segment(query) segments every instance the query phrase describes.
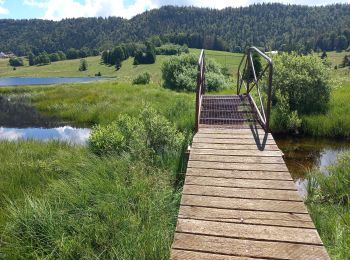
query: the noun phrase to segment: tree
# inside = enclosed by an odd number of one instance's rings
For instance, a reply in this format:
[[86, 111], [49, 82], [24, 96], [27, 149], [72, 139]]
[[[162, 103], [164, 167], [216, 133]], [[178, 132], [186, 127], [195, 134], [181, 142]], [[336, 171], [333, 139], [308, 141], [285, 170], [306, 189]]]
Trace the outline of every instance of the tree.
[[77, 59], [79, 56], [79, 54], [77, 50], [73, 48], [72, 48], [68, 49], [68, 50], [66, 55], [67, 59]]
[[345, 55], [342, 62], [342, 67], [350, 66], [350, 55]]
[[147, 42], [145, 43], [146, 47], [145, 51], [139, 50], [136, 53], [134, 59], [134, 65], [141, 64], [151, 64], [155, 63], [156, 57], [156, 50], [154, 46], [151, 42]]
[[31, 66], [35, 65], [34, 58], [35, 60], [35, 57], [33, 53], [31, 51], [28, 55], [29, 66]]
[[79, 71], [86, 71], [88, 68], [88, 64], [86, 60], [87, 59], [81, 59], [80, 62]]
[[121, 68], [121, 64], [124, 59], [125, 61], [125, 55], [122, 47], [120, 46], [116, 46], [113, 50], [111, 54], [110, 63], [111, 65], [115, 65], [115, 66], [117, 70]]

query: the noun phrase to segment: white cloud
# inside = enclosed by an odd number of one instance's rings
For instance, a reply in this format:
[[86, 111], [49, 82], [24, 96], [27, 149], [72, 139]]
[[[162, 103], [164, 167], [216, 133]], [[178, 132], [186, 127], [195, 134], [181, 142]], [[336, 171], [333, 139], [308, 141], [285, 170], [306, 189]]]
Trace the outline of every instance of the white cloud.
[[25, 0], [23, 4], [41, 8], [45, 8], [45, 14], [43, 18], [46, 19], [58, 20], [63, 18], [78, 17], [93, 17], [100, 16], [104, 17], [111, 16], [119, 16], [127, 18], [130, 18], [137, 14], [141, 13], [147, 9], [158, 7], [149, 0], [136, 0], [133, 4], [126, 6], [122, 0], [85, 0], [84, 4], [74, 0]]
[[[76, 0], [24, 0], [23, 3], [27, 5], [45, 9], [45, 14], [42, 18], [46, 19], [59, 20], [63, 18], [78, 17], [93, 17], [100, 16], [104, 17], [111, 16], [120, 16], [126, 18], [130, 18], [146, 10], [160, 7], [164, 5], [190, 6], [207, 7], [221, 9], [227, 7], [235, 7], [246, 6], [254, 3], [271, 2], [278, 2], [288, 4], [297, 4], [320, 5], [331, 4], [335, 2], [344, 3], [350, 3], [350, 0], [281, 0], [230, 0], [161, 0], [135, 0], [133, 4], [127, 5], [123, 2], [126, 0], [84, 0], [83, 4]], [[2, 4], [5, 0], [0, 0], [0, 9]]]
[[0, 14], [8, 14], [9, 12], [10, 11], [3, 6], [5, 2], [5, 0], [0, 0]]

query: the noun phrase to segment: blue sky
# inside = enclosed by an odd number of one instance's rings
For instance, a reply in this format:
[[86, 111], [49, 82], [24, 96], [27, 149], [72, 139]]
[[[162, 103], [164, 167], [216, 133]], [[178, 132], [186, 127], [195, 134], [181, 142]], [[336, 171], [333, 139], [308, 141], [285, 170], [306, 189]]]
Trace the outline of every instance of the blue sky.
[[[176, 5], [187, 6], [191, 5], [195, 6], [216, 8], [221, 9], [230, 6], [234, 7], [245, 6], [254, 3], [260, 3], [264, 0], [176, 0], [92, 0], [0, 0], [0, 18], [27, 19], [32, 18], [36, 18], [58, 20], [71, 17], [116, 16], [122, 16], [126, 18], [130, 18], [135, 15], [149, 9], [157, 8], [163, 5]], [[272, 2], [277, 2], [293, 4], [322, 5], [337, 3], [350, 3], [350, 0], [276, 0]]]

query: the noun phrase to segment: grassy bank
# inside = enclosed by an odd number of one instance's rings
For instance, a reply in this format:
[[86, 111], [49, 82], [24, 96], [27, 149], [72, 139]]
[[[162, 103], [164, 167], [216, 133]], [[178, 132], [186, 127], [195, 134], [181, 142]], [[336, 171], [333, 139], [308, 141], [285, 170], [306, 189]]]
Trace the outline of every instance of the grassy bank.
[[350, 203], [349, 199], [350, 195], [350, 189], [349, 185], [350, 179], [350, 154], [349, 152], [340, 156], [336, 165], [329, 168], [329, 176], [326, 176], [316, 171], [312, 172], [309, 177], [307, 204], [311, 215], [317, 229], [332, 259], [348, 259], [350, 250]]
[[[2, 196], [0, 200], [0, 258], [69, 258], [168, 259], [175, 225], [179, 199], [177, 174], [181, 172], [182, 149], [178, 150], [166, 158], [155, 157], [153, 149], [135, 160], [134, 154], [149, 148], [139, 149], [139, 145], [133, 151], [110, 155], [97, 156], [87, 147], [70, 146], [54, 142], [44, 143], [31, 141], [9, 142], [1, 141], [0, 161], [3, 162], [0, 172], [0, 189]], [[108, 125], [122, 115], [139, 116], [141, 108], [149, 105], [171, 122], [184, 134], [190, 133], [193, 127], [194, 107], [194, 95], [166, 90], [155, 85], [133, 86], [128, 83], [101, 82], [85, 84], [72, 84], [47, 87], [0, 88], [0, 94], [7, 96], [24, 96], [44, 114], [56, 116], [74, 124], [91, 126], [97, 124]], [[169, 126], [157, 126], [163, 119], [153, 116], [147, 125], [154, 126], [153, 136], [150, 140], [170, 140], [161, 131], [168, 131]], [[128, 149], [139, 142], [129, 141], [124, 145]], [[137, 137], [138, 130], [134, 129]], [[106, 138], [108, 142], [114, 140]]]
[[159, 112], [177, 125], [179, 129], [189, 129], [193, 127], [194, 113], [194, 94], [184, 93], [179, 93], [161, 88], [153, 84], [144, 86], [138, 86], [125, 83], [106, 81], [104, 82], [59, 85], [50, 87], [32, 87], [0, 88], [0, 95], [8, 96], [15, 95], [19, 96], [23, 95], [30, 99], [33, 104], [39, 109], [42, 114], [57, 117], [74, 124], [89, 126], [96, 124], [106, 124], [116, 119], [118, 115], [125, 113], [131, 115], [136, 115], [146, 102], [150, 104]]
[[[47, 143], [25, 141], [23, 142], [1, 142], [0, 158], [3, 163], [0, 172], [1, 183], [0, 214], [0, 258], [16, 259], [21, 258], [57, 258], [64, 259], [81, 258], [90, 259], [94, 258], [113, 259], [167, 259], [176, 220], [176, 213], [179, 195], [174, 186], [175, 172], [168, 170], [150, 166], [141, 162], [132, 161], [126, 157], [98, 157], [89, 152], [87, 148], [73, 147], [53, 142]], [[14, 162], [11, 158], [18, 158]]]

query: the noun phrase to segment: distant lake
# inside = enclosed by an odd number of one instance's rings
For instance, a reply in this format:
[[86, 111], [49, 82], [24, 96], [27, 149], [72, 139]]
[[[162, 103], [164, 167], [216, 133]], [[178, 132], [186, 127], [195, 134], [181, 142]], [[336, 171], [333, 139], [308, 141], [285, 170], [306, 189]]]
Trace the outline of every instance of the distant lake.
[[25, 77], [10, 77], [6, 78], [0, 78], [0, 86], [14, 86], [35, 85], [46, 85], [57, 84], [68, 83], [89, 82], [101, 80], [107, 78], [99, 77], [46, 77], [29, 78]]

